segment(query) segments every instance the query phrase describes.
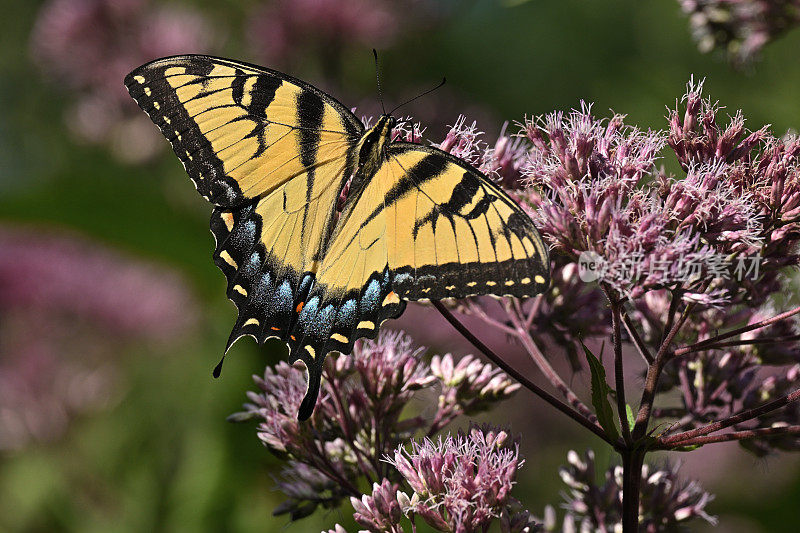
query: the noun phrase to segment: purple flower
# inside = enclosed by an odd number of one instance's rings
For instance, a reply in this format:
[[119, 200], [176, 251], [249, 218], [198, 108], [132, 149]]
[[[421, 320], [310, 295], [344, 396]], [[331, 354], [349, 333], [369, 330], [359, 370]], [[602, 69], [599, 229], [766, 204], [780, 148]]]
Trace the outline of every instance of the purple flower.
[[363, 495], [361, 499], [351, 496], [351, 502], [355, 511], [354, 518], [360, 525], [367, 528], [369, 532], [403, 533], [403, 529], [399, 524], [403, 514], [397, 499], [398, 486], [385, 479], [380, 484], [374, 483], [372, 495]]
[[[702, 83], [689, 82], [682, 104], [669, 112], [669, 133], [645, 132], [625, 125], [623, 116], [615, 115], [607, 121], [595, 119], [588, 104], [566, 115], [557, 112], [525, 123], [525, 133], [530, 143], [527, 167], [523, 168], [531, 186], [518, 196], [532, 207], [531, 214], [542, 234], [555, 250], [575, 260], [589, 257], [600, 266], [593, 277], [632, 301], [654, 290], [679, 287], [682, 300], [715, 307], [729, 301], [763, 302], [779, 268], [799, 262], [790, 244], [799, 234], [793, 210], [799, 205], [798, 174], [800, 142], [791, 136], [779, 142], [764, 128], [748, 133], [741, 113], [737, 113], [724, 128], [718, 119], [719, 106], [702, 97]], [[669, 176], [654, 167], [666, 142], [676, 154], [686, 175], [682, 177]], [[737, 261], [759, 257], [760, 268], [752, 283], [733, 278]]]
[[276, 483], [277, 488], [286, 495], [287, 499], [272, 511], [274, 516], [289, 514], [291, 520], [298, 520], [311, 515], [319, 505], [330, 508], [337, 505], [343, 496], [341, 489], [336, 482], [315, 468], [303, 463], [295, 461], [289, 461]]
[[[668, 202], [674, 217], [692, 216], [695, 223], [702, 221], [702, 236], [717, 245], [724, 245], [725, 253], [760, 254], [767, 272], [798, 263], [798, 257], [790, 244], [797, 239], [800, 198], [800, 139], [790, 134], [779, 140], [766, 127], [747, 133], [742, 112], [737, 112], [726, 127], [721, 126], [718, 116], [720, 105], [702, 97], [702, 83], [690, 82], [683, 100], [685, 110], [681, 113], [678, 105], [669, 114], [669, 144], [675, 152], [681, 165], [689, 174], [683, 184], [664, 182], [665, 193], [674, 195], [675, 187], [679, 187], [677, 197]], [[760, 285], [769, 284], [770, 280], [762, 280]]]
[[491, 177], [496, 177], [501, 185], [513, 194], [518, 189], [522, 186], [524, 178], [523, 171], [527, 162], [528, 148], [523, 137], [518, 135], [510, 136], [505, 133], [509, 123], [505, 123], [493, 147], [489, 147], [480, 169]]
[[[423, 349], [415, 347], [408, 335], [383, 330], [375, 340], [363, 340], [356, 343], [352, 356], [330, 354], [326, 360], [320, 397], [311, 419], [304, 423], [297, 422], [296, 413], [306, 390], [305, 376], [298, 368], [283, 362], [265, 370], [263, 377], [253, 376], [261, 392], [250, 392], [243, 411], [229, 417], [235, 421], [259, 419], [258, 436], [271, 451], [292, 461], [278, 487], [289, 497], [275, 512], [287, 513], [295, 519], [306, 516], [319, 506], [332, 507], [347, 495], [361, 497], [357, 480], [396, 482], [400, 479], [398, 472], [379, 459], [395, 450], [404, 440], [418, 432], [433, 436], [461, 413], [482, 411], [511, 395], [518, 387], [494, 367], [481, 363], [469, 356], [456, 363], [450, 355], [435, 358], [430, 367], [422, 357]], [[386, 486], [379, 483], [372, 496], [366, 496], [356, 507], [359, 523], [380, 523], [380, 512], [391, 507]], [[436, 385], [443, 390], [434, 416], [404, 416], [415, 392]], [[482, 437], [494, 442], [501, 438], [492, 432]]]
[[479, 130], [475, 121], [467, 126], [465, 115], [459, 115], [455, 122], [450, 128], [443, 141], [434, 145], [443, 150], [471, 164], [476, 167], [480, 167], [487, 158], [487, 145], [481, 138], [484, 132]]
[[[574, 450], [568, 453], [568, 465], [560, 468], [560, 476], [569, 489], [565, 496], [564, 508], [567, 512], [562, 531], [589, 530], [600, 530], [612, 531], [621, 530], [622, 494], [622, 467], [612, 467], [605, 472], [602, 484], [598, 484], [594, 453], [589, 449], [582, 458]], [[640, 531], [650, 532], [675, 530], [695, 519], [700, 519], [714, 525], [717, 519], [706, 512], [706, 507], [713, 497], [693, 481], [685, 482], [678, 477], [678, 467], [669, 465], [657, 469], [645, 464], [642, 469], [640, 512]], [[558, 531], [555, 515], [551, 508], [545, 515], [545, 531]]]
[[485, 427], [480, 428], [473, 426], [468, 432], [435, 440], [426, 438], [420, 441], [412, 441], [408, 449], [399, 446], [390, 460], [413, 490], [412, 496], [403, 495], [404, 512], [419, 515], [431, 526], [443, 531], [467, 532], [480, 531], [495, 519], [501, 516], [503, 509], [508, 502], [517, 471], [522, 466], [516, 442], [510, 440], [506, 431]]
[[431, 373], [442, 383], [442, 391], [439, 398], [439, 409], [448, 412], [448, 418], [461, 414], [471, 415], [487, 409], [496, 402], [509, 398], [520, 388], [519, 384], [514, 382], [501, 370], [490, 364], [483, 363], [473, 355], [468, 355], [455, 362], [450, 354], [442, 356], [437, 355], [432, 358], [430, 369]]
[[384, 332], [379, 342], [363, 342], [359, 350], [353, 352], [353, 363], [367, 397], [372, 401], [381, 401], [391, 397], [392, 402], [406, 403], [411, 397], [411, 392], [430, 386], [436, 380], [429, 367], [420, 359], [424, 349], [414, 347], [411, 338], [400, 332]]
[[653, 248], [659, 241], [662, 232], [654, 202], [650, 195], [636, 191], [637, 185], [653, 168], [664, 141], [660, 133], [646, 132], [624, 126], [622, 116], [616, 115], [607, 122], [595, 119], [591, 114], [591, 106], [583, 104], [581, 110], [574, 110], [566, 116], [559, 112], [526, 122], [525, 131], [531, 144], [528, 163], [524, 170], [530, 183], [528, 202], [535, 208], [531, 213], [544, 238], [557, 250], [575, 258], [583, 251], [593, 251], [603, 255], [605, 238], [614, 239], [612, 246], [625, 247], [605, 257], [611, 264], [622, 259], [617, 253], [628, 257], [631, 252]]
[[684, 228], [670, 217], [655, 185], [643, 183], [643, 179], [654, 171], [654, 164], [665, 141], [661, 133], [645, 132], [624, 125], [622, 116], [616, 115], [606, 123], [593, 117], [590, 106], [584, 105], [581, 110], [573, 110], [567, 117], [558, 112], [526, 124], [527, 135], [532, 145], [526, 172], [531, 185], [528, 201], [535, 209], [532, 215], [545, 239], [549, 240], [556, 250], [576, 259], [582, 254], [590, 253], [601, 263], [596, 277], [630, 299], [639, 298], [648, 291], [670, 284], [683, 277], [681, 262], [701, 260], [715, 251], [700, 242], [700, 235], [694, 231], [701, 221]]
[[756, 131], [748, 133], [745, 127], [745, 120], [741, 111], [736, 112], [730, 119], [728, 126], [724, 128], [719, 124], [718, 113], [722, 109], [718, 102], [713, 102], [702, 95], [704, 79], [696, 83], [692, 77], [687, 85], [687, 92], [680, 101], [685, 107], [682, 118], [677, 101], [674, 109], [670, 110], [667, 118], [669, 123], [668, 142], [678, 158], [679, 162], [684, 170], [694, 166], [724, 162], [730, 164], [747, 158], [752, 150], [761, 142], [769, 136], [766, 127]]
[[458, 116], [440, 143], [433, 143], [439, 148], [471, 164], [491, 178], [498, 180], [511, 194], [522, 185], [523, 171], [527, 160], [528, 148], [521, 136], [507, 136], [506, 131], [508, 124], [504, 124], [494, 146], [490, 146], [482, 139], [484, 132], [479, 130], [475, 121], [468, 125], [464, 114]]
[[[250, 402], [244, 405], [245, 413], [263, 418], [258, 429], [258, 436], [266, 446], [277, 452], [284, 452], [290, 455], [302, 455], [302, 446], [304, 442], [302, 427], [297, 421], [296, 412], [300, 405], [305, 394], [306, 386], [303, 374], [291, 366], [283, 361], [274, 367], [266, 367], [263, 377], [253, 376], [256, 385], [261, 389], [262, 393], [247, 392], [247, 396]], [[322, 390], [320, 402], [324, 404], [325, 396]]]

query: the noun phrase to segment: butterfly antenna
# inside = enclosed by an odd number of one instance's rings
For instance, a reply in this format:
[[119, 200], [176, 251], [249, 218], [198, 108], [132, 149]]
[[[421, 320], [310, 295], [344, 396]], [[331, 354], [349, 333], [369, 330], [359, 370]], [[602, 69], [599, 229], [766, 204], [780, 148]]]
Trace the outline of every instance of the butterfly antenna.
[[386, 115], [386, 111], [384, 105], [382, 97], [382, 93], [380, 79], [380, 75], [378, 58], [376, 49], [373, 48], [373, 53], [375, 65], [376, 78], [377, 84], [377, 88], [379, 100], [382, 108], [383, 114]]
[[391, 111], [387, 114], [393, 114], [397, 109], [431, 93], [445, 85], [447, 79], [443, 77], [442, 81], [435, 87], [424, 92], [398, 105]]

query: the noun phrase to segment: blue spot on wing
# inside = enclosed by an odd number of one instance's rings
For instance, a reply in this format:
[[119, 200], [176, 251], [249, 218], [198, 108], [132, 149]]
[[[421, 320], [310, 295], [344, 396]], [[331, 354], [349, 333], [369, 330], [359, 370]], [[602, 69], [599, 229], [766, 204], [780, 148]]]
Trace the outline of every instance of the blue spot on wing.
[[272, 281], [273, 276], [271, 272], [264, 272], [254, 287], [252, 295], [252, 299], [261, 303], [266, 302], [268, 298], [272, 295], [274, 288]]
[[331, 329], [333, 325], [334, 319], [336, 313], [333, 304], [329, 304], [322, 308], [319, 312], [317, 318], [317, 323], [319, 328], [321, 332], [328, 333]]
[[360, 309], [361, 313], [367, 315], [374, 311], [379, 304], [379, 299], [381, 291], [380, 282], [376, 279], [372, 279], [369, 283], [365, 290], [360, 303]]
[[340, 306], [338, 313], [338, 318], [341, 323], [355, 325], [356, 309], [356, 303], [354, 299], [349, 299]]
[[303, 328], [307, 330], [311, 328], [316, 316], [319, 303], [319, 297], [315, 296], [310, 299], [305, 304], [299, 316], [298, 321]]

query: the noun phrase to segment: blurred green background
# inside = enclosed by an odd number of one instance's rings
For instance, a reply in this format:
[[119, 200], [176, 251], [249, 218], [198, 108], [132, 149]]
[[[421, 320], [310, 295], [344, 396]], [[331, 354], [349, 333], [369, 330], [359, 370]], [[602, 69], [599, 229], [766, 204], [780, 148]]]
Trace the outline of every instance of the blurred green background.
[[[690, 76], [706, 79], [706, 92], [730, 110], [743, 109], [752, 130], [769, 122], [777, 133], [800, 126], [800, 32], [791, 32], [765, 48], [761, 60], [742, 69], [732, 68], [720, 55], [698, 53], [678, 4], [672, 0], [533, 0], [525, 2], [459, 1], [230, 1], [60, 0], [45, 2], [3, 1], [0, 25], [0, 388], [0, 489], [0, 531], [318, 531], [335, 523], [350, 524], [348, 508], [293, 524], [270, 515], [282, 497], [272, 487], [279, 464], [258, 442], [253, 426], [226, 424], [225, 417], [238, 409], [253, 386], [250, 376], [284, 356], [278, 345], [261, 350], [248, 340], [233, 347], [221, 380], [210, 378], [236, 314], [224, 294], [224, 279], [210, 260], [213, 240], [208, 231], [209, 208], [195, 192], [166, 143], [124, 92], [122, 77], [131, 69], [154, 57], [182, 52], [209, 52], [276, 67], [321, 86], [364, 115], [378, 114], [371, 49], [379, 48], [386, 107], [448, 78], [447, 87], [402, 109], [422, 121], [435, 142], [462, 112], [493, 140], [505, 122], [593, 101], [600, 116], [611, 108], [642, 128], [665, 128], [665, 106], [674, 105]], [[795, 531], [800, 518], [800, 466], [794, 457], [752, 458], [732, 443], [684, 456], [684, 476], [698, 477], [718, 497], [708, 510], [720, 516], [722, 531]], [[599, 445], [521, 392], [516, 398], [512, 428], [521, 432], [527, 461], [515, 495], [535, 512], [560, 501], [557, 471], [568, 449]], [[607, 451], [596, 448], [602, 463], [611, 459]], [[412, 316], [403, 323], [415, 334]]]

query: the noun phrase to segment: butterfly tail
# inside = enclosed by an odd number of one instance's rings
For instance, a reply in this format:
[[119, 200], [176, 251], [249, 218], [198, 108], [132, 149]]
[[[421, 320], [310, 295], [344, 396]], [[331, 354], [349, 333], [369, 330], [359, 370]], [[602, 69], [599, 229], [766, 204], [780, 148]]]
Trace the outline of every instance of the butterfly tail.
[[320, 365], [308, 365], [308, 371], [307, 382], [308, 384], [306, 393], [301, 403], [297, 416], [299, 421], [305, 421], [312, 415], [318, 398], [321, 382], [321, 370]]

